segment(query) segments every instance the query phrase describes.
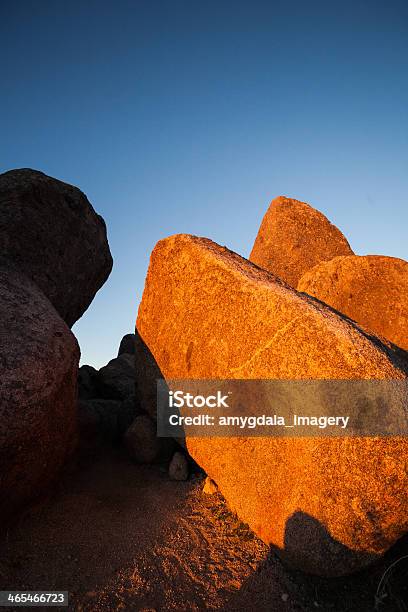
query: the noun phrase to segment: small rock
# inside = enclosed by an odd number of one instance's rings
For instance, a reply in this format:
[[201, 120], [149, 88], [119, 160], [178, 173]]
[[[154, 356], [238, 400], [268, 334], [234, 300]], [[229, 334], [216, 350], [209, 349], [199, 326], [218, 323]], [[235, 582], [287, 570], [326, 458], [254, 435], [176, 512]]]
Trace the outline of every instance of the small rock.
[[208, 495], [212, 495], [218, 492], [218, 488], [216, 484], [211, 478], [207, 476], [204, 483], [203, 492], [204, 493]]
[[178, 451], [177, 450], [174, 454], [170, 463], [168, 472], [171, 480], [184, 481], [188, 479], [188, 463], [186, 458], [184, 454]]

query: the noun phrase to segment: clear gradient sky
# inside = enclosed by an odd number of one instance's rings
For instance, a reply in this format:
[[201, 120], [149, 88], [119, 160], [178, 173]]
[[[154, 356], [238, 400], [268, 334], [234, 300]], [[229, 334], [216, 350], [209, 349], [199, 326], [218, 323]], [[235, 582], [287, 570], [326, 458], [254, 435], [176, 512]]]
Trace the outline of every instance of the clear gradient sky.
[[82, 361], [99, 367], [115, 356], [122, 335], [133, 330], [151, 250], [159, 239], [180, 231], [206, 236], [248, 257], [263, 214], [273, 196], [285, 195], [309, 202], [327, 215], [346, 235], [357, 254], [380, 253], [408, 259], [408, 3], [403, 0], [322, 2], [200, 1], [0, 0], [1, 89], [0, 104], [0, 172], [17, 167], [32, 167], [80, 187], [106, 221], [115, 269], [74, 330], [82, 349]]

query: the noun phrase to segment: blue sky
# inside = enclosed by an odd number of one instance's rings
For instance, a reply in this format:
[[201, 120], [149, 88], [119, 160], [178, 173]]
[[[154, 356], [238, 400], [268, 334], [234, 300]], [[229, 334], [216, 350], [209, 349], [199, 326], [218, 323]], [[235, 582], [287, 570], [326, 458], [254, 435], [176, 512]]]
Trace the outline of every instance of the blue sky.
[[82, 361], [99, 367], [115, 355], [122, 335], [133, 330], [151, 250], [160, 238], [180, 231], [207, 236], [247, 257], [270, 199], [282, 194], [312, 203], [343, 230], [357, 254], [380, 253], [408, 259], [408, 3], [401, 1], [305, 2], [153, 1], [0, 1], [1, 88], [0, 105], [0, 172], [16, 167], [32, 167], [80, 187], [106, 221], [115, 269], [81, 320], [73, 327], [82, 349]]

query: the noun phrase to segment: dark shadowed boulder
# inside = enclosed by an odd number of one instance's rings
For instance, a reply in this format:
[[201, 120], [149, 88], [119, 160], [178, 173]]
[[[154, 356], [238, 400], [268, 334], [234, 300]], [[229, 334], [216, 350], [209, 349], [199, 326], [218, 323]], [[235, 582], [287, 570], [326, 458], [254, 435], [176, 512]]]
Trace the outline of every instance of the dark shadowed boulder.
[[78, 394], [80, 399], [88, 400], [97, 397], [98, 393], [98, 371], [93, 367], [89, 365], [84, 365], [79, 368], [78, 377]]
[[107, 399], [116, 399], [123, 400], [135, 394], [135, 376], [134, 355], [124, 353], [118, 357], [113, 359], [105, 366], [98, 371], [98, 381], [99, 397]]
[[135, 361], [136, 389], [137, 397], [142, 410], [148, 414], [154, 419], [156, 419], [157, 389], [157, 379], [164, 378], [150, 350], [145, 343], [136, 328], [135, 339]]
[[118, 400], [94, 399], [79, 400], [78, 414], [81, 436], [83, 440], [99, 443], [104, 441], [115, 442], [119, 440], [118, 425], [122, 402]]
[[137, 415], [139, 415], [141, 412], [139, 403], [135, 394], [129, 395], [126, 399], [122, 401], [118, 417], [118, 431], [120, 440], [124, 435], [133, 422]]
[[95, 211], [84, 194], [77, 188], [31, 169], [19, 169], [0, 174], [0, 253], [7, 258], [38, 286], [47, 297], [67, 324], [71, 326], [78, 320], [91, 303], [96, 293], [108, 278], [112, 267], [112, 260], [107, 239], [105, 222]]
[[129, 428], [139, 413], [135, 395], [133, 395], [124, 400], [95, 398], [89, 399], [79, 399], [78, 406], [78, 417], [82, 447], [96, 447], [107, 443], [116, 444], [120, 442], [128, 428]]
[[353, 251], [341, 231], [330, 222], [323, 214], [306, 203], [282, 196], [272, 201], [263, 219], [249, 258], [255, 264], [271, 272], [295, 288], [301, 276], [308, 270], [322, 261], [326, 261], [341, 255], [352, 255]]
[[172, 439], [166, 438], [158, 438], [156, 432], [156, 423], [147, 415], [143, 414], [136, 417], [132, 424], [124, 436], [124, 440], [129, 456], [138, 463], [151, 463], [170, 460], [176, 444]]
[[118, 352], [118, 356], [125, 353], [130, 354], [134, 354], [135, 352], [135, 334], [126, 334], [122, 339], [119, 348]]
[[55, 477], [64, 460], [74, 447], [77, 435], [77, 381], [79, 349], [76, 339], [50, 302], [32, 281], [3, 262], [0, 266], [0, 517], [8, 517], [43, 490]]

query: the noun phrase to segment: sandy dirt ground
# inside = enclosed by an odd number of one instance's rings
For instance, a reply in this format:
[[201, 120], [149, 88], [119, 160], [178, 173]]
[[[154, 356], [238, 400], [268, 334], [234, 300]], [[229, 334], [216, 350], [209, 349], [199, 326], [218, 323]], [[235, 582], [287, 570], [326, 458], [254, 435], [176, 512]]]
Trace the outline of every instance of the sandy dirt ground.
[[[352, 577], [339, 579], [321, 579], [288, 570], [275, 554], [230, 513], [219, 493], [209, 497], [201, 492], [204, 475], [196, 474], [187, 482], [171, 482], [163, 466], [143, 466], [132, 464], [119, 449], [104, 448], [95, 455], [81, 458], [65, 473], [51, 493], [26, 511], [1, 537], [0, 588], [4, 590], [69, 590], [69, 610], [97, 612], [119, 610], [147, 612], [218, 610], [228, 611], [277, 612], [312, 611], [361, 612], [374, 610], [374, 594], [384, 569], [408, 550], [408, 542], [402, 542], [377, 566]], [[403, 609], [389, 598], [376, 609], [386, 612]]]

